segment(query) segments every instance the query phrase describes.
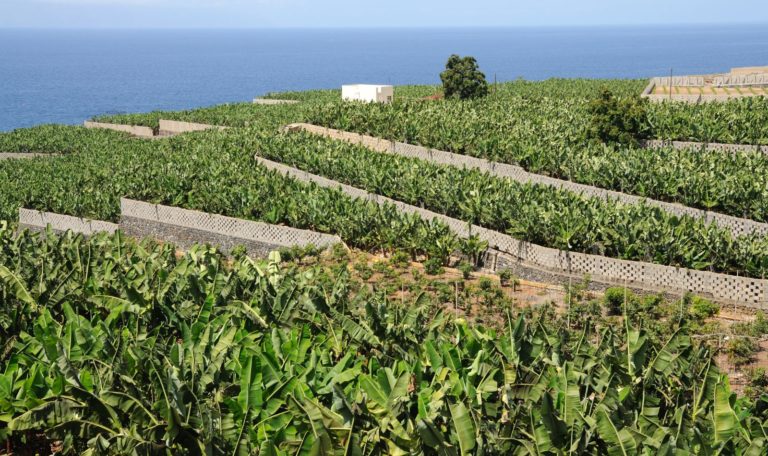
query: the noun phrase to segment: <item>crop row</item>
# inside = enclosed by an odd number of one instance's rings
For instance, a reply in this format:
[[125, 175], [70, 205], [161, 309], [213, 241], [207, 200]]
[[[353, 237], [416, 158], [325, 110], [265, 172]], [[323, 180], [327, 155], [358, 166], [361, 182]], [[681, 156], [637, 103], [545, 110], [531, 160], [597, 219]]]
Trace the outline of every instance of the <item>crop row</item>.
[[315, 124], [492, 160], [519, 165], [531, 172], [604, 188], [760, 221], [768, 221], [768, 156], [760, 153], [727, 154], [715, 151], [677, 150], [673, 148], [649, 149], [588, 144], [584, 139], [584, 126], [587, 122], [584, 103], [576, 99], [513, 98], [500, 101], [489, 100], [429, 102], [402, 102], [389, 105], [344, 103], [313, 105], [306, 119]]
[[124, 197], [235, 217], [337, 234], [352, 246], [371, 250], [402, 248], [415, 256], [425, 254], [444, 260], [452, 252], [443, 246], [456, 246], [455, 236], [445, 226], [398, 213], [394, 207], [381, 207], [373, 203], [348, 198], [339, 192], [296, 182], [255, 165], [251, 154], [265, 138], [257, 130], [233, 132], [204, 132], [157, 141], [141, 141], [117, 135], [107, 149], [101, 140], [102, 133], [93, 130], [93, 142], [85, 132], [77, 153], [41, 160], [0, 162], [0, 220], [15, 220], [20, 207], [115, 222], [119, 215], [119, 198]]
[[[93, 132], [90, 141], [85, 130], [70, 126], [83, 134], [78, 153], [44, 160], [0, 163], [0, 183], [6, 191], [0, 193], [0, 218], [13, 220], [20, 206], [97, 219], [116, 220], [120, 196], [337, 234], [350, 244], [367, 249], [400, 248], [445, 259], [456, 241], [438, 242], [439, 238], [453, 239], [443, 226], [423, 222], [362, 201], [354, 201], [336, 192], [315, 188], [267, 172], [252, 161], [252, 151], [371, 191], [468, 221], [544, 246], [675, 266], [762, 277], [768, 267], [768, 240], [756, 235], [734, 238], [727, 231], [690, 218], [676, 218], [651, 207], [585, 198], [552, 188], [515, 183], [477, 172], [441, 166], [372, 152], [364, 148], [305, 135], [281, 135], [249, 129], [199, 133], [160, 141], [140, 141], [110, 134], [109, 149], [104, 149], [103, 132]], [[40, 131], [39, 138], [54, 135], [58, 132]]]
[[231, 263], [203, 247], [178, 258], [172, 245], [137, 244], [117, 236], [48, 238], [23, 234], [16, 239], [8, 228], [0, 228], [0, 413], [0, 439], [17, 449], [45, 446], [54, 439], [62, 452], [77, 454], [234, 454], [357, 454], [468, 454], [760, 454], [766, 443], [766, 399], [737, 398], [705, 347], [695, 344], [684, 325], [663, 340], [652, 339], [641, 329], [595, 329], [588, 324], [575, 332], [516, 315], [507, 315], [507, 329], [499, 333], [435, 311], [427, 293], [407, 302], [389, 302], [379, 294], [355, 293], [347, 271], [282, 269], [276, 256], [268, 264], [239, 259]]
[[688, 141], [768, 145], [768, 97], [746, 97], [722, 103], [704, 103], [691, 105], [687, 103], [662, 103], [652, 105], [648, 116], [658, 138]]
[[[473, 120], [486, 119], [497, 135], [515, 138], [509, 131], [516, 124], [528, 125], [531, 119], [543, 116], [545, 121], [552, 124], [546, 131], [569, 131], [566, 135], [580, 138], [586, 121], [585, 112], [588, 101], [598, 95], [602, 89], [607, 89], [620, 96], [638, 95], [646, 84], [646, 80], [614, 80], [551, 79], [538, 82], [519, 80], [493, 85], [490, 97], [476, 101], [476, 105], [484, 108], [480, 114], [453, 110], [444, 117], [460, 115], [453, 123], [461, 125]], [[689, 141], [754, 144], [768, 144], [768, 99], [761, 97], [749, 97], [728, 102], [693, 105], [685, 103], [665, 103], [651, 104], [648, 110], [650, 123], [656, 138]], [[265, 113], [272, 115], [276, 112], [302, 113], [313, 104], [339, 104], [340, 89], [297, 92], [269, 93], [266, 98], [286, 99], [302, 101], [305, 106], [255, 107], [249, 104], [230, 104], [173, 113], [156, 113], [99, 116], [96, 120], [119, 123], [130, 123], [155, 127], [160, 117], [233, 126], [253, 125], [263, 119]], [[440, 86], [398, 86], [396, 90], [396, 100], [415, 101], [440, 93]], [[467, 138], [457, 137], [451, 141], [458, 149], [484, 148]], [[457, 103], [424, 103], [429, 108], [450, 109]], [[409, 128], [396, 132], [401, 137], [415, 130]], [[496, 111], [504, 113], [506, 117], [500, 124]], [[509, 141], [500, 137], [502, 143]]]
[[[339, 103], [335, 91], [316, 91], [288, 98], [301, 98], [303, 102], [295, 105], [263, 106], [248, 104], [223, 105], [189, 111], [106, 116], [98, 120], [157, 127], [160, 118], [242, 127], [254, 127], [270, 133], [283, 124], [303, 121], [508, 163], [518, 164], [532, 172], [604, 188], [764, 222], [768, 220], [768, 157], [760, 153], [729, 154], [667, 148], [653, 150], [589, 144], [584, 137], [584, 127], [588, 122], [587, 101], [599, 92], [600, 87], [607, 86], [622, 94], [633, 93], [638, 81], [549, 80], [541, 82], [518, 81], [499, 85], [496, 93], [483, 100], [430, 102], [414, 100], [416, 94], [429, 93], [424, 86], [398, 89], [415, 96], [391, 105]], [[768, 113], [768, 104], [763, 100], [742, 100], [713, 107], [667, 104], [651, 106], [651, 122], [659, 132], [705, 126], [704, 118], [718, 122], [717, 130], [725, 129], [733, 134], [763, 128], [768, 122], [756, 122]], [[696, 134], [659, 133], [665, 138], [697, 139]]]
[[579, 195], [545, 186], [526, 184], [500, 178], [478, 171], [434, 164], [419, 160], [375, 152], [363, 147], [303, 134], [291, 134], [283, 141], [278, 140], [264, 143], [259, 155], [366, 190], [514, 236], [519, 239], [554, 248], [682, 267], [761, 277], [768, 271], [768, 238], [756, 235], [734, 238], [729, 231], [690, 217], [675, 217], [657, 208], [644, 205], [628, 205]]

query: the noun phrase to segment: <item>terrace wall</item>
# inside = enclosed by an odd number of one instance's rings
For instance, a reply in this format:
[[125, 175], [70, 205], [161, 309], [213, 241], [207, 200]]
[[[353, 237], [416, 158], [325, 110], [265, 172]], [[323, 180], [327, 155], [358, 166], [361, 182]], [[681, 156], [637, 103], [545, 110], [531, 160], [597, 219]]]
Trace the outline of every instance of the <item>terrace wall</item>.
[[762, 73], [760, 74], [731, 74], [718, 76], [713, 79], [713, 85], [718, 87], [723, 86], [731, 87], [756, 86], [768, 85], [768, 73]]
[[20, 208], [19, 211], [19, 228], [34, 231], [45, 231], [49, 224], [54, 232], [59, 233], [70, 231], [88, 236], [101, 232], [114, 233], [118, 228], [117, 224], [101, 221], [87, 219], [52, 213]]
[[43, 153], [0, 153], [0, 160], [17, 159], [28, 159], [38, 157], [47, 157], [56, 156], [59, 154]]
[[379, 152], [388, 153], [428, 161], [434, 163], [459, 167], [475, 168], [496, 176], [510, 179], [517, 182], [544, 185], [569, 191], [586, 196], [616, 201], [627, 204], [644, 204], [657, 207], [671, 214], [679, 217], [685, 215], [716, 223], [719, 226], [729, 230], [736, 236], [752, 233], [768, 234], [768, 224], [689, 207], [679, 204], [664, 202], [549, 177], [528, 172], [518, 166], [493, 162], [483, 159], [373, 137], [307, 124], [293, 124], [284, 128], [290, 131], [302, 130], [334, 139], [364, 146]]
[[266, 105], [277, 105], [292, 104], [296, 104], [300, 102], [297, 100], [288, 100], [274, 99], [256, 98], [253, 100], [253, 104]]
[[[683, 87], [700, 87], [705, 85], [705, 76], [672, 76], [672, 86]], [[656, 86], [670, 86], [670, 77], [654, 77], [652, 79]]]
[[736, 144], [710, 143], [662, 140], [649, 140], [644, 142], [643, 146], [649, 148], [654, 148], [671, 147], [677, 149], [697, 149], [711, 151], [730, 153], [738, 153], [761, 152], [768, 155], [768, 147], [764, 146]]
[[438, 220], [444, 223], [461, 237], [467, 237], [472, 234], [489, 243], [489, 247], [505, 255], [496, 259], [491, 267], [496, 270], [517, 267], [534, 268], [542, 273], [577, 276], [590, 275], [596, 282], [653, 291], [664, 290], [674, 290], [679, 293], [691, 292], [709, 297], [721, 302], [733, 303], [752, 308], [762, 309], [768, 307], [768, 281], [633, 261], [620, 260], [601, 256], [551, 249], [515, 239], [508, 235], [469, 224], [463, 221], [374, 194], [256, 156], [256, 161], [267, 168], [305, 182], [311, 182], [323, 187], [336, 188], [353, 197], [366, 199], [381, 204], [392, 204], [402, 212], [416, 214], [427, 220]]
[[189, 132], [210, 130], [211, 129], [225, 130], [228, 127], [189, 122], [166, 120], [159, 120], [159, 127], [160, 135], [174, 135]]
[[127, 235], [140, 238], [149, 237], [169, 242], [184, 248], [188, 248], [195, 244], [206, 243], [220, 247], [223, 252], [227, 253], [237, 246], [245, 246], [250, 256], [259, 257], [267, 256], [269, 252], [285, 247], [313, 245], [320, 248], [343, 242], [339, 237], [315, 232], [228, 217], [201, 212], [125, 199], [121, 199], [121, 210], [120, 229]]
[[152, 128], [143, 126], [123, 125], [119, 124], [103, 123], [89, 121], [85, 121], [83, 125], [87, 128], [95, 128], [106, 129], [128, 133], [136, 137], [149, 138], [154, 137], [154, 132]]

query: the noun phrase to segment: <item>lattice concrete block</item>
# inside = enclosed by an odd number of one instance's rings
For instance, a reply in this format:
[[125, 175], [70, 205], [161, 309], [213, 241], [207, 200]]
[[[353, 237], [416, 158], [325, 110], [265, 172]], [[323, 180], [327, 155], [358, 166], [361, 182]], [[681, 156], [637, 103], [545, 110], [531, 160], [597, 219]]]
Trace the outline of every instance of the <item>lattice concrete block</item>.
[[113, 233], [119, 229], [117, 225], [112, 223], [81, 218], [65, 215], [20, 208], [19, 211], [19, 227], [22, 229], [28, 229], [34, 231], [44, 231], [49, 225], [54, 232], [59, 233], [70, 231], [88, 236], [101, 232]]
[[86, 121], [83, 125], [87, 128], [95, 128], [106, 129], [128, 133], [136, 137], [149, 138], [154, 137], [154, 132], [152, 128], [143, 126], [139, 126], [115, 124]]
[[671, 147], [677, 149], [683, 150], [687, 149], [698, 150], [714, 151], [732, 153], [747, 153], [760, 152], [768, 154], [768, 147], [755, 145], [737, 144], [711, 143], [698, 142], [680, 141], [654, 140], [648, 140], [643, 143], [644, 147], [649, 148], [656, 148]]
[[185, 248], [196, 243], [206, 243], [220, 246], [226, 253], [238, 245], [244, 245], [252, 252], [262, 253], [276, 248], [285, 247], [313, 245], [317, 247], [326, 247], [342, 242], [339, 237], [310, 231], [246, 220], [172, 207], [153, 204], [126, 199], [121, 199], [121, 227], [128, 234], [140, 237], [149, 236], [175, 243]]
[[[392, 153], [402, 156], [450, 166], [473, 168], [488, 172], [493, 175], [506, 178], [525, 184], [537, 184], [557, 188], [585, 196], [620, 202], [626, 204], [645, 204], [659, 208], [675, 216], [688, 216], [705, 220], [709, 222], [716, 222], [719, 226], [729, 230], [737, 237], [751, 233], [768, 234], [768, 224], [685, 206], [680, 204], [664, 202], [560, 179], [530, 173], [518, 166], [494, 162], [487, 160], [423, 147], [406, 143], [385, 141], [380, 139], [309, 124], [290, 124], [286, 129], [291, 131], [302, 130], [336, 139], [358, 144], [362, 141], [371, 148], [378, 151]], [[386, 146], [381, 141], [386, 142]]]
[[223, 130], [227, 129], [229, 127], [188, 122], [168, 120], [159, 120], [159, 129], [162, 134], [174, 135], [189, 132], [202, 131], [214, 129]]
[[21, 159], [30, 159], [38, 157], [52, 157], [57, 156], [60, 154], [37, 153], [0, 153], [0, 160]]
[[296, 104], [300, 102], [297, 100], [270, 99], [260, 98], [256, 98], [253, 100], [253, 104], [266, 105], [277, 105]]
[[[488, 242], [490, 247], [504, 253], [517, 261], [553, 271], [558, 274], [592, 276], [603, 283], [624, 286], [641, 287], [648, 290], [673, 290], [678, 294], [688, 291], [709, 296], [722, 302], [731, 302], [753, 308], [763, 308], [768, 305], [767, 298], [768, 281], [686, 269], [641, 262], [623, 260], [574, 252], [561, 251], [516, 240], [510, 236], [477, 226], [470, 226], [465, 222], [387, 198], [379, 196], [373, 200], [380, 204], [391, 204], [404, 213], [416, 214], [426, 219], [436, 219], [444, 222], [462, 238], [473, 234]], [[307, 182], [314, 182], [322, 186], [341, 189], [347, 194], [354, 197], [367, 192], [255, 156], [258, 162], [271, 169], [279, 170], [285, 174]]]

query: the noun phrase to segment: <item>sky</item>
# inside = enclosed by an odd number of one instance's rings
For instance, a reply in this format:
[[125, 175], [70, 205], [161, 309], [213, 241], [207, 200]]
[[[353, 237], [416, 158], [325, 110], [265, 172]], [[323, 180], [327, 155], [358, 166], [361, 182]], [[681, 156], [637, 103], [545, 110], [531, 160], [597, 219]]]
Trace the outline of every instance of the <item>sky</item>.
[[742, 0], [734, 3], [721, 0], [410, 0], [390, 0], [374, 2], [362, 0], [0, 0], [0, 28], [254, 28], [297, 27], [399, 27], [490, 26], [574, 26], [619, 25], [768, 23], [768, 0]]

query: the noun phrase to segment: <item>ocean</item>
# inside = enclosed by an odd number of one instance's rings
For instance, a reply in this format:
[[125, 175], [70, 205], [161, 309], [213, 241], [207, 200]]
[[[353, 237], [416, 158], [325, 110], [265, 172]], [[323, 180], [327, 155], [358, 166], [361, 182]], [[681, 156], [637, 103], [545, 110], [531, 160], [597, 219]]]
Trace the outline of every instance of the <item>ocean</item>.
[[659, 75], [717, 73], [735, 66], [768, 65], [768, 35], [766, 25], [719, 26], [554, 28], [354, 29], [197, 30], [0, 30], [0, 131], [46, 123], [78, 124], [97, 114], [186, 109], [228, 102], [248, 101], [267, 92], [338, 87], [345, 83], [435, 84], [449, 54], [474, 55], [489, 80], [540, 79], [555, 77], [611, 78], [642, 78]]

